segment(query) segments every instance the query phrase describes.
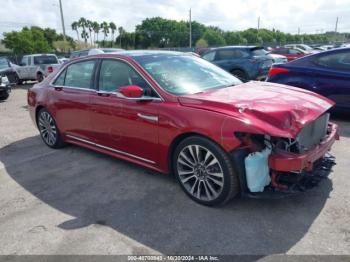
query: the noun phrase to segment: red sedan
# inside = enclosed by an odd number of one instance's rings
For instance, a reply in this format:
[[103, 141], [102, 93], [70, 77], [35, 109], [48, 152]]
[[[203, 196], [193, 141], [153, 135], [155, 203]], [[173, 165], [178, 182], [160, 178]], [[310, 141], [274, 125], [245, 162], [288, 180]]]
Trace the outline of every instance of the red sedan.
[[63, 65], [59, 71], [52, 74], [41, 83], [28, 90], [28, 104], [31, 117], [39, 130], [43, 140], [50, 148], [61, 148], [68, 142], [110, 155], [165, 173], [173, 173], [186, 193], [197, 202], [207, 205], [218, 205], [226, 202], [238, 194], [256, 197], [293, 192], [297, 189], [303, 190], [316, 181], [325, 170], [330, 170], [334, 160], [326, 155], [337, 137], [337, 126], [328, 121], [327, 111], [334, 103], [317, 94], [292, 87], [263, 82], [242, 83], [232, 75], [212, 64], [193, 55], [173, 52], [147, 51], [129, 51], [116, 54], [104, 54], [77, 59]]
[[277, 54], [282, 55], [287, 57], [288, 61], [288, 62], [300, 58], [309, 54], [305, 51], [301, 49], [297, 48], [282, 47], [280, 48], [276, 48], [271, 51], [272, 54]]

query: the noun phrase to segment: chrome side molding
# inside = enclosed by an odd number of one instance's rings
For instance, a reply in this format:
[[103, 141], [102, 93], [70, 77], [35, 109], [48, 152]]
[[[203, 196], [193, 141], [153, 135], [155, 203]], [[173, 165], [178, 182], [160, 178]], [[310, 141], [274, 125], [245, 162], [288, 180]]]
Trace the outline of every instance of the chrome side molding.
[[148, 163], [155, 164], [155, 162], [151, 160], [140, 157], [126, 152], [115, 149], [105, 146], [92, 142], [88, 140], [83, 139], [72, 135], [66, 135], [66, 136], [75, 140], [86, 143], [86, 144], [93, 145], [97, 147], [111, 151], [116, 153], [125, 155], [136, 159], [141, 160]]

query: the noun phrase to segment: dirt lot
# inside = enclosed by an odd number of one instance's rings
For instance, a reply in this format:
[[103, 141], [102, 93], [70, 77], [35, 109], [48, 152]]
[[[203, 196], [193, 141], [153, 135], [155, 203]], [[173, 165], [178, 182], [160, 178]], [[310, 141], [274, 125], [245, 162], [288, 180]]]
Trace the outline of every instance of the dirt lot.
[[26, 107], [26, 87], [14, 90], [8, 101], [0, 103], [0, 254], [153, 254], [157, 253], [172, 254], [257, 254], [265, 255], [278, 253], [299, 254], [350, 254], [350, 178], [349, 174], [350, 144], [350, 122], [345, 122], [346, 117], [334, 120], [341, 126], [341, 141], [334, 146], [332, 152], [337, 158], [337, 165], [329, 179], [322, 182], [320, 186], [306, 193], [288, 199], [272, 200], [236, 199], [223, 208], [210, 208], [201, 206], [188, 199], [173, 179], [116, 159], [74, 146], [69, 146], [61, 150], [51, 150], [43, 144], [29, 117]]

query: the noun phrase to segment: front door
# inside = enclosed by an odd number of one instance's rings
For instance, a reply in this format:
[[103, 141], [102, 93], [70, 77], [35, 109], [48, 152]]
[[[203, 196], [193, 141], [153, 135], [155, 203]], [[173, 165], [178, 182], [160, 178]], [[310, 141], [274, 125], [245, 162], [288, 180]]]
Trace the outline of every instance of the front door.
[[[158, 162], [158, 106], [161, 101], [147, 82], [126, 62], [116, 59], [104, 59], [101, 61], [98, 79], [98, 90], [91, 100], [92, 111], [91, 114], [91, 121], [97, 144], [113, 151], [117, 150], [121, 154], [152, 164]], [[121, 96], [117, 93], [119, 88], [128, 85], [137, 85], [144, 89], [144, 96], [153, 96], [155, 100], [142, 101], [132, 100]]]

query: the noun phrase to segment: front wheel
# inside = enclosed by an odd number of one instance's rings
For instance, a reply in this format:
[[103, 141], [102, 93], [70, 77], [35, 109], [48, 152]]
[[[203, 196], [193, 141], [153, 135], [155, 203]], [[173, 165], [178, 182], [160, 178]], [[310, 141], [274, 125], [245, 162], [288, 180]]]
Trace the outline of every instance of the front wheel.
[[227, 153], [218, 145], [214, 142], [206, 138], [199, 136], [192, 136], [182, 141], [177, 147], [173, 156], [173, 166], [175, 174], [182, 188], [188, 196], [198, 203], [210, 206], [224, 204], [239, 193], [239, 188], [238, 177], [234, 172], [232, 164]]
[[3, 101], [9, 98], [9, 94], [10, 96], [9, 92], [5, 91], [1, 93], [0, 94], [0, 101]]
[[243, 82], [247, 82], [249, 80], [247, 75], [244, 71], [240, 70], [234, 70], [230, 73], [240, 79]]
[[39, 112], [37, 118], [38, 127], [40, 132], [41, 137], [45, 144], [52, 148], [56, 148], [55, 149], [63, 147], [65, 144], [58, 129], [55, 121], [52, 116], [47, 110], [43, 108]]

